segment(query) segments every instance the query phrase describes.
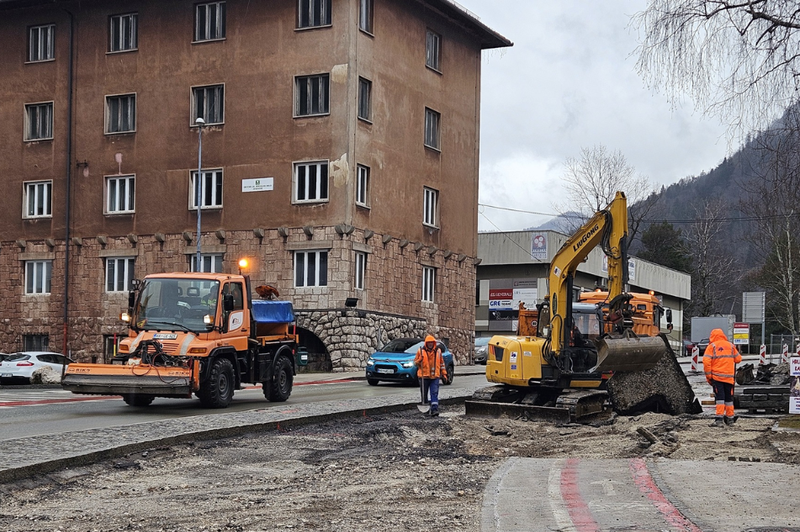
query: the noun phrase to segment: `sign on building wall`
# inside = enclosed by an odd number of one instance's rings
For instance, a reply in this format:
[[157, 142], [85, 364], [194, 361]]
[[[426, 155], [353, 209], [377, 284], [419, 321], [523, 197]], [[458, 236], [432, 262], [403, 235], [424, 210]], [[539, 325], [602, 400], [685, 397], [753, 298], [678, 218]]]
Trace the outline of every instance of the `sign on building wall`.
[[547, 256], [547, 241], [546, 234], [540, 233], [535, 233], [532, 235], [531, 248], [531, 259], [538, 260], [546, 261], [548, 257]]
[[800, 357], [790, 357], [790, 374], [791, 378], [790, 383], [790, 401], [789, 410], [791, 414], [800, 414]]
[[254, 178], [242, 179], [242, 193], [248, 192], [271, 191], [273, 190], [273, 177], [263, 177], [261, 178]]
[[492, 279], [489, 286], [489, 330], [511, 332], [515, 331], [517, 327], [519, 304], [524, 303], [527, 308], [534, 308], [538, 300], [538, 279]]

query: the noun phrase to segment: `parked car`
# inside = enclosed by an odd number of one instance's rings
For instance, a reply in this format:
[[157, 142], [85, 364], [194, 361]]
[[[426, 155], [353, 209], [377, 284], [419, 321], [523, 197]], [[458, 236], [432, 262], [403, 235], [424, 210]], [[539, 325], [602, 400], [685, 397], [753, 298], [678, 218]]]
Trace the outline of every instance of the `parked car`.
[[[424, 342], [422, 338], [399, 338], [391, 341], [379, 349], [368, 359], [366, 369], [366, 378], [369, 385], [376, 386], [380, 381], [399, 382], [418, 384], [417, 369], [414, 365], [415, 356], [419, 348], [423, 346]], [[448, 385], [453, 382], [455, 365], [453, 356], [443, 342], [439, 341], [438, 346], [441, 351], [447, 372], [447, 379], [442, 379], [443, 384]]]
[[476, 337], [474, 345], [474, 352], [473, 359], [475, 364], [480, 364], [484, 365], [487, 363], [488, 353], [488, 344], [491, 338], [490, 336], [485, 336], [483, 337]]
[[9, 355], [5, 353], [0, 353], [0, 362], [1, 362], [11, 355]]
[[73, 362], [72, 360], [59, 353], [36, 351], [29, 351], [25, 352], [20, 352], [8, 355], [0, 364], [0, 382], [17, 381], [25, 381], [29, 382], [32, 375], [35, 371], [43, 367], [47, 366], [51, 368], [55, 371], [61, 373], [63, 366]]

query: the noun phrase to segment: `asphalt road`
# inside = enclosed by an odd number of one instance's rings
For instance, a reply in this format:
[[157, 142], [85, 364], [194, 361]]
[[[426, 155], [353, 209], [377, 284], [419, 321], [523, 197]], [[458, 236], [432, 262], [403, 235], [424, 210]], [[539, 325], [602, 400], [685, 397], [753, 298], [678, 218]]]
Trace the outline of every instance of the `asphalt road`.
[[[234, 412], [243, 412], [319, 402], [399, 396], [416, 398], [419, 394], [418, 388], [391, 383], [382, 383], [378, 386], [369, 386], [364, 379], [356, 379], [360, 374], [331, 374], [326, 376], [312, 375], [298, 375], [290, 400], [285, 403], [271, 403], [265, 399], [260, 386], [236, 391], [231, 406], [222, 410], [209, 410], [200, 408], [198, 399], [174, 399], [158, 398], [149, 407], [141, 408], [130, 407], [119, 397], [76, 395], [57, 386], [39, 387], [10, 385], [0, 387], [0, 441], [37, 436], [57, 435], [76, 431], [126, 426], [142, 423], [195, 416], [229, 415]], [[471, 390], [485, 382], [484, 375], [461, 375], [457, 373], [453, 385], [442, 388], [457, 390], [467, 386]]]

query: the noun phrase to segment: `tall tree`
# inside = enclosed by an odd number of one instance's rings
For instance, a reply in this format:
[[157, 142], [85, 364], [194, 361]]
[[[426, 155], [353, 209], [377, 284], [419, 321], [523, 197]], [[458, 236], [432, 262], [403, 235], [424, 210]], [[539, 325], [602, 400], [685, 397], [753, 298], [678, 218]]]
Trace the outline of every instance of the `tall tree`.
[[691, 259], [681, 233], [681, 229], [675, 229], [673, 225], [667, 222], [653, 223], [643, 232], [641, 238], [643, 249], [636, 255], [640, 258], [680, 271], [688, 273], [691, 269]]
[[562, 213], [579, 213], [578, 219], [572, 219], [571, 229], [575, 230], [588, 218], [598, 211], [605, 208], [614, 198], [617, 191], [626, 193], [629, 209], [629, 240], [633, 240], [636, 236], [643, 220], [651, 208], [656, 197], [647, 179], [636, 172], [635, 168], [628, 163], [624, 155], [619, 151], [611, 152], [603, 145], [596, 145], [590, 148], [582, 148], [580, 159], [568, 158], [565, 162], [564, 187], [567, 191], [568, 204], [560, 208]]
[[675, 104], [688, 94], [702, 110], [722, 117], [742, 135], [761, 128], [779, 116], [797, 97], [800, 69], [800, 12], [797, 0], [649, 0], [647, 8], [634, 16], [633, 23], [641, 30], [642, 38], [638, 51], [637, 70], [650, 85], [666, 91], [668, 97]]
[[692, 281], [692, 301], [687, 309], [692, 316], [707, 316], [717, 313], [729, 313], [729, 309], [723, 308], [723, 303], [739, 279], [734, 258], [727, 247], [732, 244], [724, 241], [721, 235], [725, 219], [726, 208], [721, 200], [705, 201], [695, 208], [695, 220], [688, 230], [687, 237], [688, 246], [693, 258]]
[[754, 229], [748, 239], [760, 255], [765, 258], [764, 264], [756, 274], [755, 279], [761, 287], [767, 290], [768, 302], [777, 323], [785, 330], [795, 335], [800, 331], [800, 236], [797, 231], [797, 225], [800, 220], [800, 112], [795, 105], [787, 111], [778, 125], [759, 137], [755, 151], [761, 155], [759, 162], [753, 166], [759, 171], [759, 179], [752, 180], [746, 188], [749, 194], [742, 200], [742, 210], [753, 218]]

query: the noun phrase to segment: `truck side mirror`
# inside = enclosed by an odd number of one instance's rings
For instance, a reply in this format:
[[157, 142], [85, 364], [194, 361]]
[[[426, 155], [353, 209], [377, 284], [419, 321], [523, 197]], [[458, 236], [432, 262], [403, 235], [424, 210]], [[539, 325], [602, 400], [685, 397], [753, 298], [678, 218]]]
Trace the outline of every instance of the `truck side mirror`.
[[232, 294], [225, 294], [223, 297], [223, 309], [225, 312], [229, 312], [234, 310], [234, 298]]
[[128, 300], [128, 306], [129, 314], [132, 314], [135, 303], [136, 297], [136, 293], [134, 290], [130, 290], [132, 291], [129, 291]]
[[666, 321], [669, 323], [673, 322], [672, 321], [672, 313], [671, 309], [667, 308], [666, 311], [665, 316], [666, 314]]

